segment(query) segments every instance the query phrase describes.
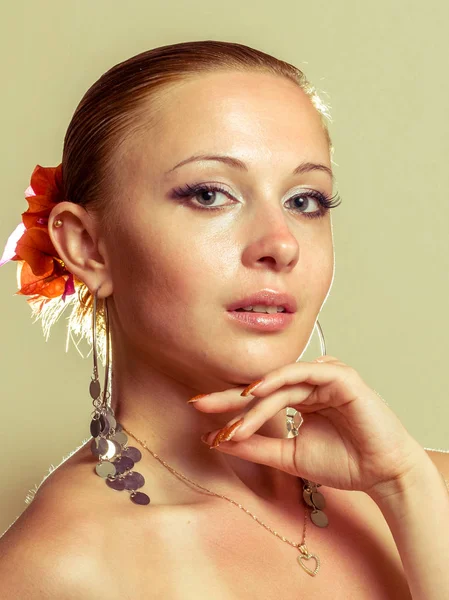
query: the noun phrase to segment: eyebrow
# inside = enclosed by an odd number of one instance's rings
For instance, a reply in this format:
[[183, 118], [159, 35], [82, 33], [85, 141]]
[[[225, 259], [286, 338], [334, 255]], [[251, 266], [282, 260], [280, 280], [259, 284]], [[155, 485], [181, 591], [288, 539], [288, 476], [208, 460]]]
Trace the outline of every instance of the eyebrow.
[[[248, 172], [248, 167], [246, 163], [237, 158], [225, 155], [207, 155], [194, 155], [176, 164], [173, 168], [166, 172], [166, 174], [173, 172], [176, 169], [188, 163], [196, 161], [217, 161], [225, 163], [232, 167]], [[334, 183], [335, 178], [331, 169], [325, 165], [317, 163], [307, 162], [302, 162], [293, 170], [292, 175], [298, 175], [317, 170], [328, 174]]]

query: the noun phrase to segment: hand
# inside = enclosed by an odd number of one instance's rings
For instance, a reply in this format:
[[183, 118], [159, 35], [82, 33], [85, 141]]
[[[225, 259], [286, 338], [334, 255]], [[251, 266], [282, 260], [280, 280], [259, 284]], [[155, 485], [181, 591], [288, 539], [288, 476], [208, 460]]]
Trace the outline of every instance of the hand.
[[[218, 433], [224, 431], [243, 417], [242, 425], [232, 429], [232, 440], [219, 443], [216, 449], [256, 463], [264, 464], [318, 483], [338, 489], [363, 491], [377, 499], [380, 494], [392, 489], [397, 482], [406, 479], [415, 467], [428, 459], [424, 450], [408, 432], [398, 418], [377, 393], [367, 386], [355, 369], [327, 354], [310, 363], [304, 361], [283, 366], [267, 374], [260, 385], [254, 388], [249, 397], [240, 396], [241, 387], [206, 395], [192, 404], [197, 410], [208, 412], [236, 411], [251, 404], [249, 408], [231, 420], [226, 427], [208, 434], [206, 442], [211, 444]], [[255, 433], [264, 423], [288, 406], [300, 411], [303, 420], [298, 436], [291, 438], [272, 438]]]

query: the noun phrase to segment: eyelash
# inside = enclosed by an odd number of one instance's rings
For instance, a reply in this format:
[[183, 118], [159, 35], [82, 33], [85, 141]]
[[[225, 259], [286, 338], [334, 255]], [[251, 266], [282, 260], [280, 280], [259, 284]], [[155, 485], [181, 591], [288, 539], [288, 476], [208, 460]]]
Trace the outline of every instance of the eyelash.
[[[222, 210], [228, 205], [217, 207], [210, 207], [204, 206], [200, 207], [191, 203], [190, 200], [204, 191], [225, 193], [224, 194], [229, 197], [229, 192], [217, 184], [197, 184], [191, 185], [187, 184], [184, 188], [180, 187], [173, 190], [173, 194], [175, 198], [182, 199], [194, 209], [215, 211]], [[305, 218], [321, 218], [327, 213], [329, 209], [334, 208], [340, 205], [342, 200], [338, 193], [332, 196], [328, 196], [315, 190], [308, 190], [307, 193], [303, 193], [293, 196], [290, 200], [303, 197], [312, 197], [319, 202], [321, 206], [321, 210], [310, 213], [302, 213]]]

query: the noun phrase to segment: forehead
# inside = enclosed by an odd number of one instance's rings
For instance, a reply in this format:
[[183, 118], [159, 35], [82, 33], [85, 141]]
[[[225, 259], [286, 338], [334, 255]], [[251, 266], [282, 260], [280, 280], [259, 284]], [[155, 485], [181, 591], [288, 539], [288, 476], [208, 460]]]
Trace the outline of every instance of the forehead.
[[250, 164], [275, 166], [286, 162], [295, 166], [302, 160], [314, 160], [330, 166], [330, 159], [328, 143], [320, 116], [310, 99], [299, 86], [284, 77], [263, 73], [247, 73], [228, 71], [198, 75], [176, 84], [164, 92], [157, 119], [136, 141], [136, 148], [141, 156], [149, 157], [155, 168], [165, 170], [189, 156], [196, 154], [231, 154]]

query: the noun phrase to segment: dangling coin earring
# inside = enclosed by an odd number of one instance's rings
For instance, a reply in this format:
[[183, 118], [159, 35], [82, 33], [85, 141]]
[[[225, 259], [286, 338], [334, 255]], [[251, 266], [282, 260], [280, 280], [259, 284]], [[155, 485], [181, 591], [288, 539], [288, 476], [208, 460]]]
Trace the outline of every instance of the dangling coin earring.
[[110, 338], [107, 299], [104, 297], [104, 310], [106, 330], [106, 361], [103, 397], [101, 401], [101, 388], [98, 378], [97, 341], [96, 329], [97, 325], [97, 290], [93, 299], [92, 324], [93, 375], [89, 388], [89, 393], [93, 400], [94, 410], [91, 415], [90, 431], [93, 438], [91, 445], [91, 452], [99, 461], [95, 468], [96, 474], [105, 479], [107, 485], [113, 489], [119, 491], [127, 490], [130, 494], [130, 498], [135, 504], [146, 505], [151, 501], [146, 493], [135, 491], [145, 485], [145, 479], [141, 474], [133, 470], [134, 464], [141, 460], [142, 456], [139, 449], [128, 445], [128, 437], [123, 430], [123, 426], [116, 421], [110, 400], [108, 387], [110, 348]]

